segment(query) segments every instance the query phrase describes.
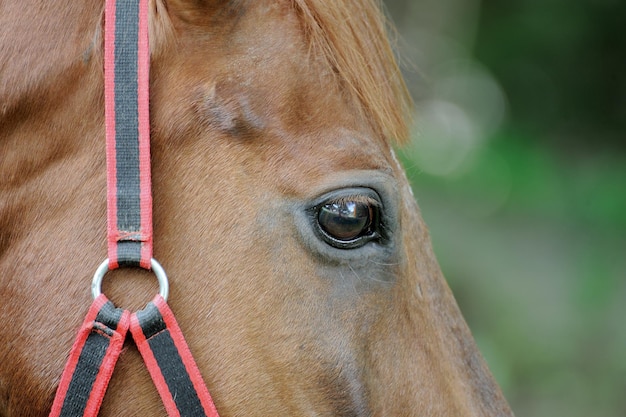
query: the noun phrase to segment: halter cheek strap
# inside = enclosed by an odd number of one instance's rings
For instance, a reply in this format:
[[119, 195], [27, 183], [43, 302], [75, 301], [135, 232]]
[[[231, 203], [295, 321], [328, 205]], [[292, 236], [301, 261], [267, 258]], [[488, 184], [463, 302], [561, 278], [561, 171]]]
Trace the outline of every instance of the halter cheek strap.
[[[51, 411], [50, 417], [96, 417], [129, 329], [170, 417], [219, 417], [217, 411], [187, 344], [167, 302], [167, 277], [158, 263], [152, 257], [152, 205], [150, 172], [149, 93], [148, 0], [105, 0], [105, 107], [107, 174], [108, 228], [108, 259], [97, 269], [92, 285], [93, 303], [77, 336], [59, 384]], [[133, 314], [115, 307], [100, 291], [100, 284], [107, 271], [122, 266], [139, 266], [154, 271], [159, 281], [160, 294], [143, 310]]]
[[169, 417], [220, 417], [173, 313], [160, 294], [142, 310], [133, 314], [115, 307], [102, 293], [94, 301], [78, 333], [62, 375], [49, 417], [93, 417], [97, 416], [116, 363], [122, 350], [126, 335], [129, 329], [166, 409]]
[[130, 313], [117, 308], [101, 294], [94, 302], [88, 312], [84, 322], [79, 331], [72, 348], [58, 387], [50, 416], [57, 417], [96, 416], [101, 404], [115, 365], [123, 346], [124, 340], [130, 324]]
[[161, 296], [157, 295], [153, 301], [143, 310], [132, 315], [130, 330], [164, 404], [169, 416], [197, 416], [218, 417], [217, 411], [180, 329], [169, 306]]

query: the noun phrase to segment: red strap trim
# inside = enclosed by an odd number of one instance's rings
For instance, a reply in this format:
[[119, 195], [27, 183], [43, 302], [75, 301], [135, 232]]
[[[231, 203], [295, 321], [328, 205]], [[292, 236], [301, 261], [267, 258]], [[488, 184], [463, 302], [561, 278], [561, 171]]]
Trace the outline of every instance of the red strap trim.
[[139, 9], [138, 62], [138, 114], [140, 165], [140, 177], [141, 191], [140, 195], [141, 229], [144, 235], [141, 256], [141, 266], [149, 270], [153, 254], [153, 239], [152, 206], [151, 177], [149, 96], [150, 47], [149, 42], [149, 0], [139, 0]]
[[216, 408], [199, 370], [196, 363], [173, 313], [164, 299], [159, 294], [154, 298], [154, 303], [159, 310], [169, 331], [178, 352], [182, 359], [188, 374], [193, 384], [195, 390], [202, 404], [207, 417], [219, 417]]
[[97, 415], [117, 360], [121, 352], [130, 321], [130, 312], [115, 309], [104, 295], [100, 295], [94, 302], [90, 308], [76, 338], [61, 378], [49, 417], [71, 417], [80, 416], [91, 417]]
[[158, 364], [138, 321], [136, 314], [132, 314], [131, 319], [130, 330], [134, 340], [147, 368], [161, 398], [169, 417], [179, 417], [180, 414], [173, 400], [173, 397], [161, 372]]
[[157, 296], [143, 311], [133, 314], [131, 318], [130, 330], [163, 402], [169, 416], [194, 416], [219, 417], [217, 410], [186, 342], [170, 308], [161, 296]]
[[108, 203], [108, 247], [109, 269], [115, 269], [122, 263], [137, 265], [149, 269], [152, 256], [152, 207], [150, 161], [149, 84], [150, 53], [148, 35], [148, 0], [126, 0], [117, 5], [115, 0], [107, 0], [105, 6], [105, 42], [104, 61], [105, 83], [105, 111]]
[[118, 267], [116, 246], [117, 242], [117, 182], [115, 142], [116, 123], [115, 122], [115, 77], [114, 73], [115, 69], [115, 26], [116, 22], [115, 15], [116, 6], [115, 1], [106, 1], [105, 6], [104, 56], [104, 75], [105, 109], [106, 149], [107, 173], [107, 218], [108, 226], [107, 230], [108, 240], [108, 249], [109, 269], [114, 269]]

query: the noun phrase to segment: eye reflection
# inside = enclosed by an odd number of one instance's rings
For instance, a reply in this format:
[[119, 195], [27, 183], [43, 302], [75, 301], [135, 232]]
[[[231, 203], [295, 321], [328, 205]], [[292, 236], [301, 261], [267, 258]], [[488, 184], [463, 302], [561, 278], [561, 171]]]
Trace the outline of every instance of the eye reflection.
[[374, 235], [373, 225], [376, 216], [375, 212], [379, 203], [373, 199], [366, 196], [357, 196], [355, 197], [347, 197], [331, 201], [319, 207], [318, 218], [318, 223], [322, 231], [331, 238], [343, 242], [350, 242], [361, 237]]

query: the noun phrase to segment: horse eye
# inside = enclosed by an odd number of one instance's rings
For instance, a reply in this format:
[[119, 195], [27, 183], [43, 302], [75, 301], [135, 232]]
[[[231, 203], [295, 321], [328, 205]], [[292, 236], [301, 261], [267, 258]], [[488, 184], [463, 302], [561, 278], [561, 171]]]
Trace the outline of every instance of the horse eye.
[[375, 198], [360, 195], [337, 198], [326, 202], [319, 206], [317, 210], [317, 222], [323, 239], [329, 244], [338, 248], [345, 249], [360, 247], [379, 236], [377, 229], [378, 228], [379, 208], [380, 204]]

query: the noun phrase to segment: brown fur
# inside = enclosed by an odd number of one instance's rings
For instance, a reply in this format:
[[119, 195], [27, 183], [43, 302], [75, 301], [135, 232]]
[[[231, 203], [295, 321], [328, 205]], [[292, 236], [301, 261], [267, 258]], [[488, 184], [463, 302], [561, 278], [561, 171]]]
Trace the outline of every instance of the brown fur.
[[[152, 3], [151, 128], [152, 132], [155, 256], [167, 269], [171, 282], [170, 305], [175, 312], [222, 417], [266, 415], [401, 416], [503, 416], [512, 415], [477, 350], [434, 258], [426, 228], [388, 143], [406, 136], [407, 96], [383, 34], [384, 20], [374, 1], [225, 1], [157, 0]], [[89, 278], [106, 253], [106, 223], [102, 63], [101, 56], [102, 1], [57, 1], [18, 0], [3, 2], [0, 17], [0, 323], [0, 417], [47, 415], [72, 339], [90, 303]], [[370, 245], [361, 252], [333, 252], [316, 239], [300, 216], [304, 207], [328, 192], [353, 186], [370, 187], [385, 195], [385, 210], [397, 225], [389, 231], [392, 244], [382, 249]], [[117, 366], [101, 412], [103, 416], [159, 416], [165, 413], [135, 348], [129, 342]], [[150, 273], [125, 269], [107, 274], [103, 290], [117, 305], [139, 309], [157, 290]]]

